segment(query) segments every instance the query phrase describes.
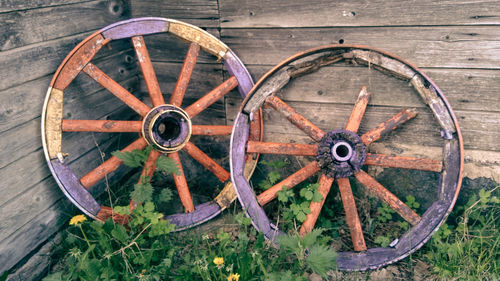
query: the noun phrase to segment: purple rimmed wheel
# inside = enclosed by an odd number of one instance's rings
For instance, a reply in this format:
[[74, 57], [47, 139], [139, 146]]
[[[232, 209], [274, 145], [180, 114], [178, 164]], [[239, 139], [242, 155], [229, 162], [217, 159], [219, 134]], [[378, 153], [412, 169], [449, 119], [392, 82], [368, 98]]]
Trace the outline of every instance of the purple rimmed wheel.
[[[175, 161], [180, 170], [180, 174], [172, 174], [179, 198], [185, 212], [171, 215], [166, 218], [180, 230], [195, 226], [212, 218], [228, 206], [236, 197], [228, 171], [194, 144], [192, 140], [192, 136], [230, 136], [233, 127], [229, 125], [198, 125], [195, 117], [235, 88], [245, 97], [253, 85], [252, 78], [237, 56], [223, 43], [202, 29], [183, 22], [164, 18], [137, 18], [116, 23], [99, 30], [85, 39], [71, 51], [56, 72], [48, 90], [42, 114], [42, 137], [44, 152], [50, 169], [59, 186], [69, 200], [90, 217], [103, 221], [111, 217], [118, 222], [127, 219], [114, 213], [109, 202], [101, 204], [90, 190], [124, 163], [113, 155], [79, 178], [64, 160], [70, 152], [63, 147], [63, 139], [73, 132], [130, 133], [137, 133], [136, 139], [120, 151], [127, 152], [152, 146], [141, 175], [151, 179], [156, 169], [157, 159], [163, 154]], [[117, 98], [116, 103], [120, 101], [138, 114], [138, 121], [106, 120], [85, 120], [63, 119], [64, 92], [79, 74], [87, 75]], [[151, 104], [145, 103], [124, 87], [107, 75], [93, 63], [93, 59], [99, 51], [112, 40], [130, 39], [149, 94]], [[152, 36], [159, 33], [169, 33], [187, 43], [187, 53], [176, 83], [169, 100], [165, 101], [146, 46], [145, 35]], [[230, 77], [190, 105], [183, 107], [183, 100], [200, 52], [203, 51], [216, 61], [222, 61]], [[216, 177], [225, 186], [214, 199], [197, 205], [194, 204], [179, 154], [179, 150], [183, 151]], [[261, 141], [262, 133], [261, 112], [252, 115], [252, 139]], [[247, 176], [252, 174], [258, 158], [257, 153], [247, 156], [245, 167]]]
[[[436, 85], [416, 67], [395, 55], [371, 47], [354, 45], [327, 45], [296, 54], [274, 67], [259, 80], [247, 96], [235, 121], [230, 150], [230, 166], [232, 179], [240, 202], [256, 228], [271, 240], [277, 242], [276, 237], [283, 234], [272, 220], [273, 216], [267, 215], [265, 205], [275, 199], [284, 186], [290, 189], [314, 175], [319, 174], [319, 191], [323, 197], [322, 202], [310, 202], [310, 212], [298, 230], [302, 236], [313, 229], [334, 181], [340, 194], [352, 243], [352, 250], [339, 253], [337, 263], [339, 269], [349, 271], [375, 269], [402, 259], [422, 246], [442, 224], [454, 206], [461, 186], [463, 163], [463, 143], [457, 120], [445, 97]], [[359, 92], [347, 122], [340, 127], [330, 128], [327, 122], [321, 122], [324, 129], [317, 126], [281, 99], [291, 90], [287, 86], [293, 81], [339, 62], [357, 66], [365, 66], [379, 70], [385, 74], [408, 82], [414, 88], [408, 90], [408, 96], [414, 95], [428, 110], [430, 118], [434, 120], [443, 147], [440, 159], [371, 153], [372, 144], [389, 133], [398, 134], [396, 128], [417, 117], [418, 112], [415, 108], [409, 109], [404, 108], [396, 114], [390, 114], [386, 120], [362, 133], [359, 129], [373, 89], [363, 86]], [[354, 179], [372, 195], [384, 202], [412, 227], [386, 247], [376, 247], [368, 248], [349, 179]], [[372, 166], [432, 172], [438, 179], [435, 183], [436, 195], [421, 216], [361, 168]], [[247, 153], [277, 154], [309, 157], [310, 162], [280, 182], [260, 193], [252, 189], [244, 174], [244, 160]], [[302, 144], [294, 140], [287, 142], [260, 142], [249, 139], [250, 116], [263, 107], [275, 111], [312, 139], [313, 144]], [[337, 83], [329, 79], [328, 83]], [[365, 83], [371, 86], [371, 81]]]

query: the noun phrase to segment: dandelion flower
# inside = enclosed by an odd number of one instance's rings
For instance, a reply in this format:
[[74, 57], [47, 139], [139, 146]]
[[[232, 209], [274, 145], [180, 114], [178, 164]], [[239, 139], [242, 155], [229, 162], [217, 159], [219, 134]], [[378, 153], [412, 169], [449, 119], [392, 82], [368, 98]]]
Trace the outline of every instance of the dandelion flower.
[[238, 273], [234, 273], [234, 274], [229, 275], [227, 279], [229, 281], [238, 281], [240, 276]]
[[69, 223], [69, 225], [77, 225], [87, 220], [85, 216], [86, 215], [77, 215], [73, 217], [72, 217]]
[[224, 259], [221, 257], [215, 257], [213, 261], [214, 264], [218, 266], [220, 266], [224, 263]]

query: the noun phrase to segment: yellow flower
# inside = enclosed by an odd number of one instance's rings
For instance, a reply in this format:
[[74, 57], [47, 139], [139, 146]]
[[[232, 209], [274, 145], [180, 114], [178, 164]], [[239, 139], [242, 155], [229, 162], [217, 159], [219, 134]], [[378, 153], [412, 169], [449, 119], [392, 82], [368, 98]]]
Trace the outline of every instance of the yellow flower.
[[238, 273], [234, 273], [236, 274], [232, 274], [228, 276], [227, 280], [230, 281], [238, 281], [240, 276]]
[[224, 263], [224, 259], [221, 257], [215, 257], [213, 261], [214, 264], [218, 266], [220, 266]]
[[72, 217], [69, 223], [71, 225], [77, 225], [87, 220], [85, 216], [86, 215], [77, 215], [73, 217]]

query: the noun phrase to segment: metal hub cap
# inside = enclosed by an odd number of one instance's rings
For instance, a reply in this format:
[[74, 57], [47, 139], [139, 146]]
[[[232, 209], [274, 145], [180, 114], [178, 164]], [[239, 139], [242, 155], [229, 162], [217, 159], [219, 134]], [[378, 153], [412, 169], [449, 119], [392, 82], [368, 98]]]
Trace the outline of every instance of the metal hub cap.
[[357, 171], [359, 171], [366, 159], [366, 148], [357, 134], [346, 130], [334, 130], [326, 134], [318, 144], [318, 152], [316, 158], [321, 167], [329, 177], [336, 178], [344, 178], [352, 175]]
[[189, 140], [191, 136], [192, 130], [191, 120], [185, 111], [178, 107], [173, 105], [161, 105], [152, 109], [143, 120], [142, 131], [144, 137], [149, 144], [154, 146], [158, 149], [165, 152], [174, 152], [182, 149]]

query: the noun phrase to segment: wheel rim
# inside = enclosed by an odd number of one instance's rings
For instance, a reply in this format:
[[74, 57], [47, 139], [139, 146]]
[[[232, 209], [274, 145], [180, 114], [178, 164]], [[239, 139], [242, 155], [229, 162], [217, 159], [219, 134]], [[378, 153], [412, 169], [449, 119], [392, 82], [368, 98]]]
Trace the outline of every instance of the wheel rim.
[[[277, 197], [277, 193], [284, 185], [289, 189], [317, 173], [321, 173], [318, 190], [323, 196], [322, 202], [311, 202], [310, 207], [311, 212], [298, 231], [302, 235], [312, 230], [334, 180], [338, 185], [351, 237], [353, 251], [340, 252], [336, 263], [340, 270], [361, 270], [374, 269], [402, 259], [422, 246], [442, 224], [453, 207], [460, 189], [463, 164], [463, 143], [457, 120], [445, 97], [436, 85], [416, 67], [404, 60], [387, 52], [366, 46], [350, 45], [329, 45], [316, 48], [294, 55], [273, 68], [258, 81], [245, 100], [235, 121], [230, 150], [230, 166], [232, 179], [240, 202], [257, 229], [269, 239], [277, 243], [276, 237], [283, 234], [272, 222], [262, 207]], [[435, 120], [439, 125], [443, 143], [443, 153], [442, 162], [425, 158], [412, 158], [368, 153], [365, 148], [397, 127], [416, 116], [414, 109], [405, 109], [360, 136], [357, 132], [369, 100], [370, 94], [366, 87], [362, 88], [344, 128], [329, 128], [330, 132], [326, 133], [276, 96], [277, 92], [284, 93], [284, 87], [294, 79], [316, 71], [325, 65], [331, 65], [340, 61], [360, 65], [365, 65], [409, 82], [432, 112]], [[367, 249], [359, 217], [349, 181], [350, 176], [355, 177], [364, 187], [386, 203], [412, 226], [405, 234], [393, 241], [389, 247]], [[440, 182], [437, 186], [437, 200], [420, 216], [364, 171], [359, 168], [364, 165], [421, 170], [440, 173]], [[277, 154], [316, 157], [310, 163], [262, 193], [255, 195], [247, 179], [243, 177], [244, 164], [242, 160], [245, 153]], [[248, 139], [249, 115], [260, 109], [264, 105], [277, 111], [317, 143], [311, 144], [256, 142]]]
[[[138, 138], [120, 151], [127, 152], [138, 149], [143, 149], [149, 144], [153, 146], [141, 175], [150, 179], [156, 168], [156, 161], [161, 154], [165, 154], [176, 162], [181, 170], [179, 175], [173, 174], [175, 185], [186, 213], [173, 214], [166, 217], [176, 226], [176, 230], [182, 230], [204, 222], [214, 217], [227, 207], [236, 197], [234, 190], [227, 171], [190, 141], [191, 135], [207, 136], [230, 135], [233, 126], [219, 125], [194, 125], [190, 120], [236, 87], [243, 98], [253, 86], [252, 78], [237, 56], [223, 43], [202, 29], [183, 22], [164, 18], [137, 18], [116, 23], [99, 30], [85, 39], [71, 51], [55, 73], [47, 93], [42, 114], [42, 139], [45, 156], [50, 169], [59, 186], [68, 199], [88, 216], [103, 221], [110, 217], [117, 221], [123, 222], [125, 218], [114, 213], [111, 208], [100, 204], [88, 190], [120, 166], [122, 161], [113, 156], [79, 179], [64, 160], [67, 155], [62, 148], [63, 133], [78, 132], [103, 132], [114, 133], [135, 132], [140, 134]], [[63, 93], [81, 71], [101, 85], [134, 111], [141, 116], [141, 121], [97, 120], [81, 120], [63, 119]], [[153, 106], [148, 106], [111, 78], [91, 62], [100, 49], [111, 41], [130, 38]], [[170, 33], [190, 44], [175, 87], [167, 104], [164, 99], [146, 47], [143, 35], [151, 35], [158, 33]], [[200, 49], [222, 62], [231, 77], [189, 106], [181, 107]], [[207, 170], [215, 175], [225, 186], [213, 200], [194, 206], [178, 152], [183, 150]], [[262, 140], [262, 126], [261, 113], [257, 112], [252, 117], [253, 140]], [[257, 162], [258, 153], [246, 156], [245, 172], [248, 177], [252, 174]]]

